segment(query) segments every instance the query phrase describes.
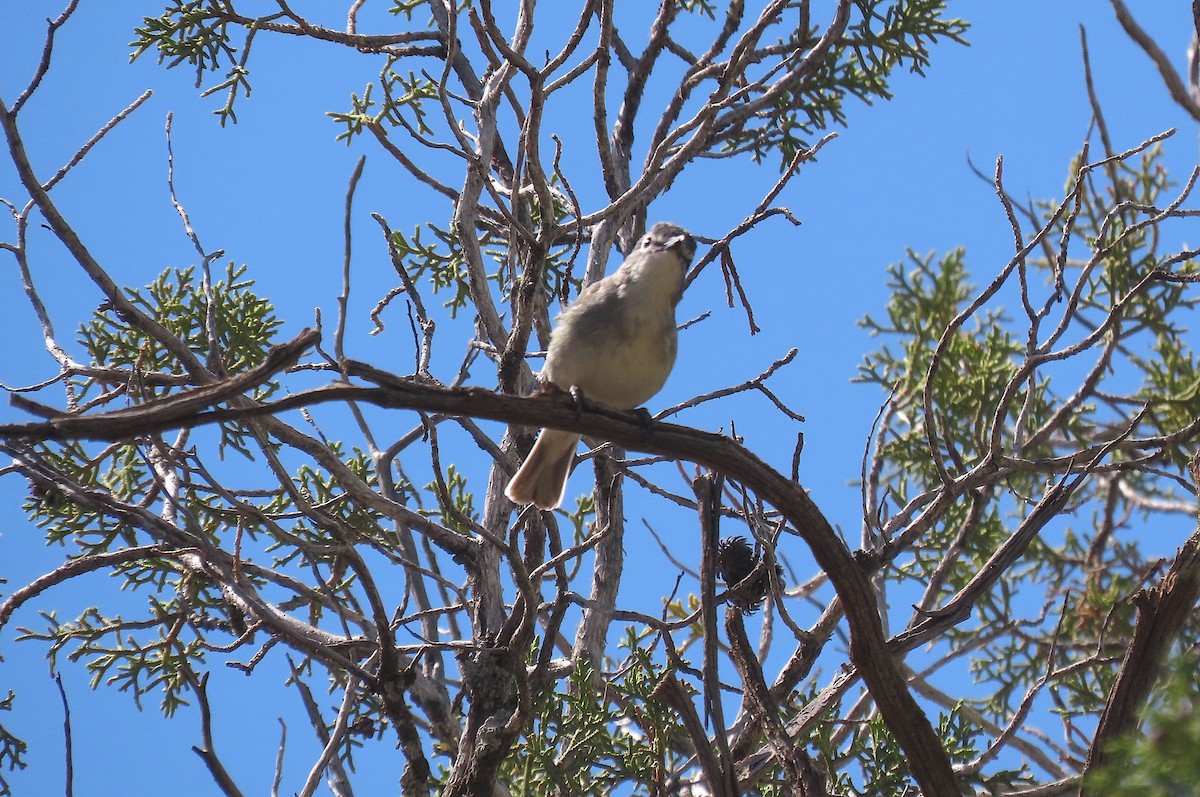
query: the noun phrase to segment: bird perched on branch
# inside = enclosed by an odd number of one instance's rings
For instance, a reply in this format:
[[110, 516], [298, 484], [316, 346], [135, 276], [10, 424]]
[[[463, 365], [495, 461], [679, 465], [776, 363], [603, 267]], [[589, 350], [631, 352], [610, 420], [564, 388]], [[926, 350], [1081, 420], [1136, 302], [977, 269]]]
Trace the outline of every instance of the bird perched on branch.
[[[541, 376], [544, 390], [549, 384], [563, 390], [578, 389], [586, 398], [621, 409], [634, 409], [660, 391], [675, 363], [677, 347], [675, 308], [681, 297], [686, 269], [695, 254], [696, 244], [691, 234], [675, 224], [660, 222], [642, 237], [616, 272], [588, 286], [570, 307], [557, 317]], [[560, 506], [580, 434], [547, 428], [542, 430], [526, 461], [510, 481], [504, 494], [517, 505], [532, 504], [546, 511]]]

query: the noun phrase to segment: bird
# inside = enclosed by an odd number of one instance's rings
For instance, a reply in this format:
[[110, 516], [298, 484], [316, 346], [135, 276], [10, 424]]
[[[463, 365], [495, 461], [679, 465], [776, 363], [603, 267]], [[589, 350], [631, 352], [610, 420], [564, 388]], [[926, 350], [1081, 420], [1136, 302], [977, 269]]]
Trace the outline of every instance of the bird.
[[[556, 320], [540, 377], [543, 390], [578, 390], [585, 398], [627, 411], [640, 406], [662, 389], [675, 363], [677, 351], [675, 308], [682, 296], [685, 272], [696, 252], [696, 241], [682, 226], [660, 221], [642, 236], [616, 272], [589, 285]], [[543, 428], [527, 458], [505, 488], [507, 499], [520, 506], [531, 504], [542, 510], [553, 510], [561, 504], [580, 435], [572, 432]]]

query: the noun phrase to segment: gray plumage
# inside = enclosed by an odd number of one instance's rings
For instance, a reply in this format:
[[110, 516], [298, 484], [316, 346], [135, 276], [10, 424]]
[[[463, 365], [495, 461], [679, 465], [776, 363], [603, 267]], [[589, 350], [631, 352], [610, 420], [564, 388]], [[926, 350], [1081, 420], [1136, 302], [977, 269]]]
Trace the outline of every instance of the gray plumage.
[[[565, 390], [576, 386], [586, 398], [621, 409], [634, 409], [661, 390], [675, 362], [677, 347], [675, 307], [681, 297], [685, 272], [696, 250], [695, 240], [682, 227], [660, 221], [644, 236], [615, 273], [593, 283], [559, 316], [553, 330], [541, 379]], [[561, 503], [579, 434], [543, 428], [528, 458], [506, 488], [506, 496], [518, 505], [532, 503], [542, 510], [554, 509]]]

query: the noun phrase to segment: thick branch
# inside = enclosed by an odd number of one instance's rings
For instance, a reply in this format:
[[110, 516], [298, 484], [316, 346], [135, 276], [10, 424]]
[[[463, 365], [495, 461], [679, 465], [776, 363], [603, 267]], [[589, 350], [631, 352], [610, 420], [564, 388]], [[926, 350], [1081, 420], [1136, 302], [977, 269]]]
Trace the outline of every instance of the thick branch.
[[[102, 415], [119, 422], [123, 416], [132, 415], [135, 419], [142, 417], [145, 409], [167, 428], [187, 425], [187, 420], [198, 412], [243, 394], [254, 388], [266, 383], [276, 374], [295, 364], [303, 352], [317, 343], [321, 333], [311, 329], [305, 329], [292, 341], [272, 347], [263, 363], [256, 367], [226, 379], [129, 408], [110, 411]], [[96, 416], [73, 416], [58, 413], [14, 394], [10, 399], [12, 404], [31, 412], [56, 418], [71, 417], [100, 417]]]
[[[1103, 767], [1109, 760], [1108, 746], [1114, 739], [1137, 728], [1141, 720], [1141, 713], [1170, 649], [1200, 598], [1200, 527], [1178, 552], [1169, 570], [1154, 588], [1138, 592], [1133, 597], [1139, 615], [1133, 637], [1101, 718], [1089, 752], [1085, 772]], [[1192, 460], [1193, 476], [1200, 469], [1199, 460]], [[1081, 797], [1090, 793], [1085, 783]]]

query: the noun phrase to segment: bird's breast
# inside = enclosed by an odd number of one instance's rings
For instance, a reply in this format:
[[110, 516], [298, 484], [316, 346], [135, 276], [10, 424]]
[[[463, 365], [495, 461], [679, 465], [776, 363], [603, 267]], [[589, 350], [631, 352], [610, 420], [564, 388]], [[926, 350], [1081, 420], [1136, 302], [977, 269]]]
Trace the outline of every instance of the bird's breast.
[[677, 342], [673, 308], [659, 308], [657, 312], [641, 313], [621, 302], [619, 308], [593, 305], [594, 312], [580, 312], [564, 318], [555, 331], [543, 376], [562, 388], [577, 386], [588, 398], [621, 408], [633, 408], [641, 405], [662, 388], [675, 362]]

